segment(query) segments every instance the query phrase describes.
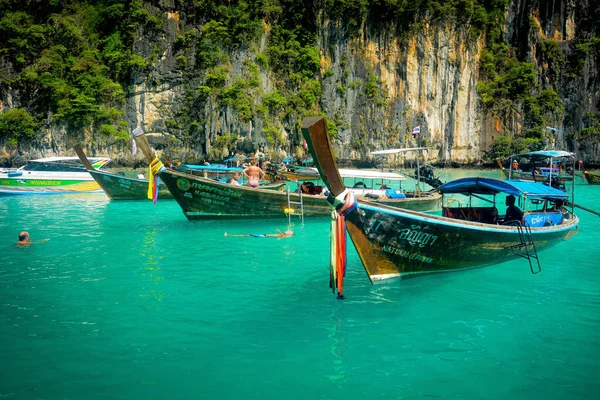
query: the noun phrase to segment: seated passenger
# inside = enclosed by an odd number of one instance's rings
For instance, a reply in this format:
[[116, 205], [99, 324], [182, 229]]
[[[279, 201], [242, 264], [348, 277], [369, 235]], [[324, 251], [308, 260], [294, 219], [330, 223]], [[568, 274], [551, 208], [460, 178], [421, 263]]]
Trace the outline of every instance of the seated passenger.
[[510, 195], [506, 197], [506, 203], [507, 207], [504, 222], [513, 221], [517, 221], [521, 222], [523, 217], [523, 213], [515, 204], [515, 200], [516, 200], [514, 195]]
[[229, 181], [230, 184], [236, 185], [240, 185], [239, 179], [240, 175], [238, 172], [235, 172], [233, 176]]

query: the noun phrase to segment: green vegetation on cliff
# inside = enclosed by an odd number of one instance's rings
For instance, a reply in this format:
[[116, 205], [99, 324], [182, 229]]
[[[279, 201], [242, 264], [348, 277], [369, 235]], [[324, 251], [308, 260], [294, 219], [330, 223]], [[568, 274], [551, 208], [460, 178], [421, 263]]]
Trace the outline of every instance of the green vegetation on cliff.
[[[597, 35], [600, 6], [591, 7], [580, 23], [585, 33], [570, 52], [556, 40], [543, 37], [536, 42], [537, 60], [528, 59], [529, 34], [513, 42], [506, 39], [504, 31], [509, 0], [182, 0], [175, 0], [173, 9], [161, 9], [163, 2], [144, 0], [0, 0], [0, 98], [4, 112], [0, 117], [0, 126], [11, 126], [0, 131], [0, 136], [12, 147], [52, 123], [62, 123], [70, 133], [91, 130], [121, 143], [129, 140], [124, 101], [131, 95], [133, 84], [142, 80], [152, 81], [165, 54], [173, 57], [173, 74], [183, 78], [187, 87], [180, 100], [181, 105], [165, 118], [164, 127], [185, 145], [197, 148], [206, 144], [206, 121], [215, 113], [231, 112], [243, 124], [260, 127], [262, 137], [274, 148], [284, 143], [282, 132], [306, 113], [322, 113], [322, 82], [335, 76], [331, 69], [322, 70], [317, 30], [325, 20], [333, 20], [347, 38], [362, 35], [365, 30], [406, 38], [429, 23], [449, 23], [468, 32], [471, 40], [484, 39], [486, 44], [480, 56], [480, 80], [477, 87], [483, 111], [504, 120], [518, 119], [524, 129], [515, 140], [503, 137], [491, 150], [490, 157], [498, 156], [500, 149], [539, 146], [546, 133], [544, 126], [581, 119], [584, 124], [578, 136], [593, 137], [599, 133], [600, 110], [580, 116], [563, 104], [561, 88], [557, 86], [563, 77], [580, 73], [591, 54], [600, 63], [600, 39]], [[350, 81], [343, 54], [339, 64], [345, 75], [334, 86], [340, 97], [352, 90], [375, 107], [386, 107], [387, 95], [376, 72], [369, 72]], [[235, 132], [225, 125], [219, 134], [227, 139], [212, 141], [215, 158], [231, 147]], [[165, 41], [169, 18], [177, 20], [177, 36]], [[524, 32], [534, 32], [535, 19], [523, 21]], [[352, 146], [360, 148], [365, 138], [359, 131]], [[331, 121], [336, 133], [344, 121]], [[151, 42], [148, 46], [140, 45], [140, 38]], [[269, 81], [268, 89], [262, 86], [266, 76]]]

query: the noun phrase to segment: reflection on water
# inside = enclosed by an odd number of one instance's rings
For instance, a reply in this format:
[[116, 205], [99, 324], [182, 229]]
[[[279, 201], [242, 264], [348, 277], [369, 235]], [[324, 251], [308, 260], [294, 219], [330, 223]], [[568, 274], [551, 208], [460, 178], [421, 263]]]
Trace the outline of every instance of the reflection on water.
[[160, 265], [162, 258], [161, 249], [156, 246], [156, 239], [158, 234], [157, 230], [148, 230], [145, 234], [142, 247], [141, 248], [140, 255], [144, 262], [140, 270], [140, 277], [143, 278], [141, 298], [145, 300], [145, 307], [153, 307], [147, 302], [150, 300], [159, 302], [163, 300], [165, 296], [164, 290], [160, 286], [164, 280]]
[[329, 316], [334, 322], [333, 326], [326, 328], [329, 332], [328, 336], [332, 344], [330, 349], [333, 360], [333, 370], [334, 374], [327, 375], [328, 379], [339, 386], [345, 383], [346, 375], [346, 368], [344, 360], [344, 356], [347, 350], [347, 339], [343, 328], [344, 318], [340, 315], [342, 312], [339, 307], [334, 307], [333, 312]]

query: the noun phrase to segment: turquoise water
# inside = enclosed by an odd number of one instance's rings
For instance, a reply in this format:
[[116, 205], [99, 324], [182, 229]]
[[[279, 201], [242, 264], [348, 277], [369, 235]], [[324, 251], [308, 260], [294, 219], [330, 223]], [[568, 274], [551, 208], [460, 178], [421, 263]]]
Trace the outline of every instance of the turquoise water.
[[[296, 236], [279, 240], [272, 238], [224, 237], [224, 233], [269, 233], [287, 229], [287, 221], [187, 221], [174, 201], [144, 202], [111, 202], [102, 195], [50, 196], [0, 199], [0, 397], [17, 399], [192, 398], [246, 399], [418, 399], [431, 397], [473, 399], [592, 399], [599, 395], [600, 325], [600, 217], [580, 211], [580, 232], [568, 241], [540, 254], [543, 272], [533, 276], [524, 260], [474, 270], [423, 277], [371, 287], [353, 247], [349, 249], [345, 301], [338, 301], [328, 288], [329, 220], [309, 219], [293, 227]], [[576, 202], [599, 210], [600, 187], [577, 183]], [[50, 241], [21, 249], [14, 245], [19, 231], [28, 229], [34, 241], [49, 237]], [[472, 171], [447, 171], [442, 180], [476, 173]]]

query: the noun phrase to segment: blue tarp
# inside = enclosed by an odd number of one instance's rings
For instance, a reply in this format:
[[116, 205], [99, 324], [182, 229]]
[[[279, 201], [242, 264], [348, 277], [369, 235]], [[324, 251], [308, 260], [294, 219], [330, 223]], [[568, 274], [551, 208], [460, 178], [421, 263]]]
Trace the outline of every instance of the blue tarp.
[[576, 154], [564, 151], [554, 150], [542, 150], [540, 151], [535, 151], [521, 154], [513, 155], [509, 158], [524, 157], [542, 157], [551, 158], [570, 157], [574, 157]]
[[456, 180], [446, 183], [437, 189], [444, 194], [458, 193], [463, 194], [481, 194], [494, 195], [500, 193], [511, 194], [519, 197], [524, 195], [530, 198], [542, 198], [565, 199], [569, 196], [563, 191], [538, 183], [532, 181], [514, 180], [508, 180], [502, 181], [494, 178], [474, 177], [469, 177]]
[[178, 169], [187, 169], [204, 171], [204, 170], [208, 171], [217, 172], [230, 172], [241, 171], [244, 169], [240, 167], [228, 167], [222, 164], [200, 165], [196, 165], [185, 164], [178, 166]]

